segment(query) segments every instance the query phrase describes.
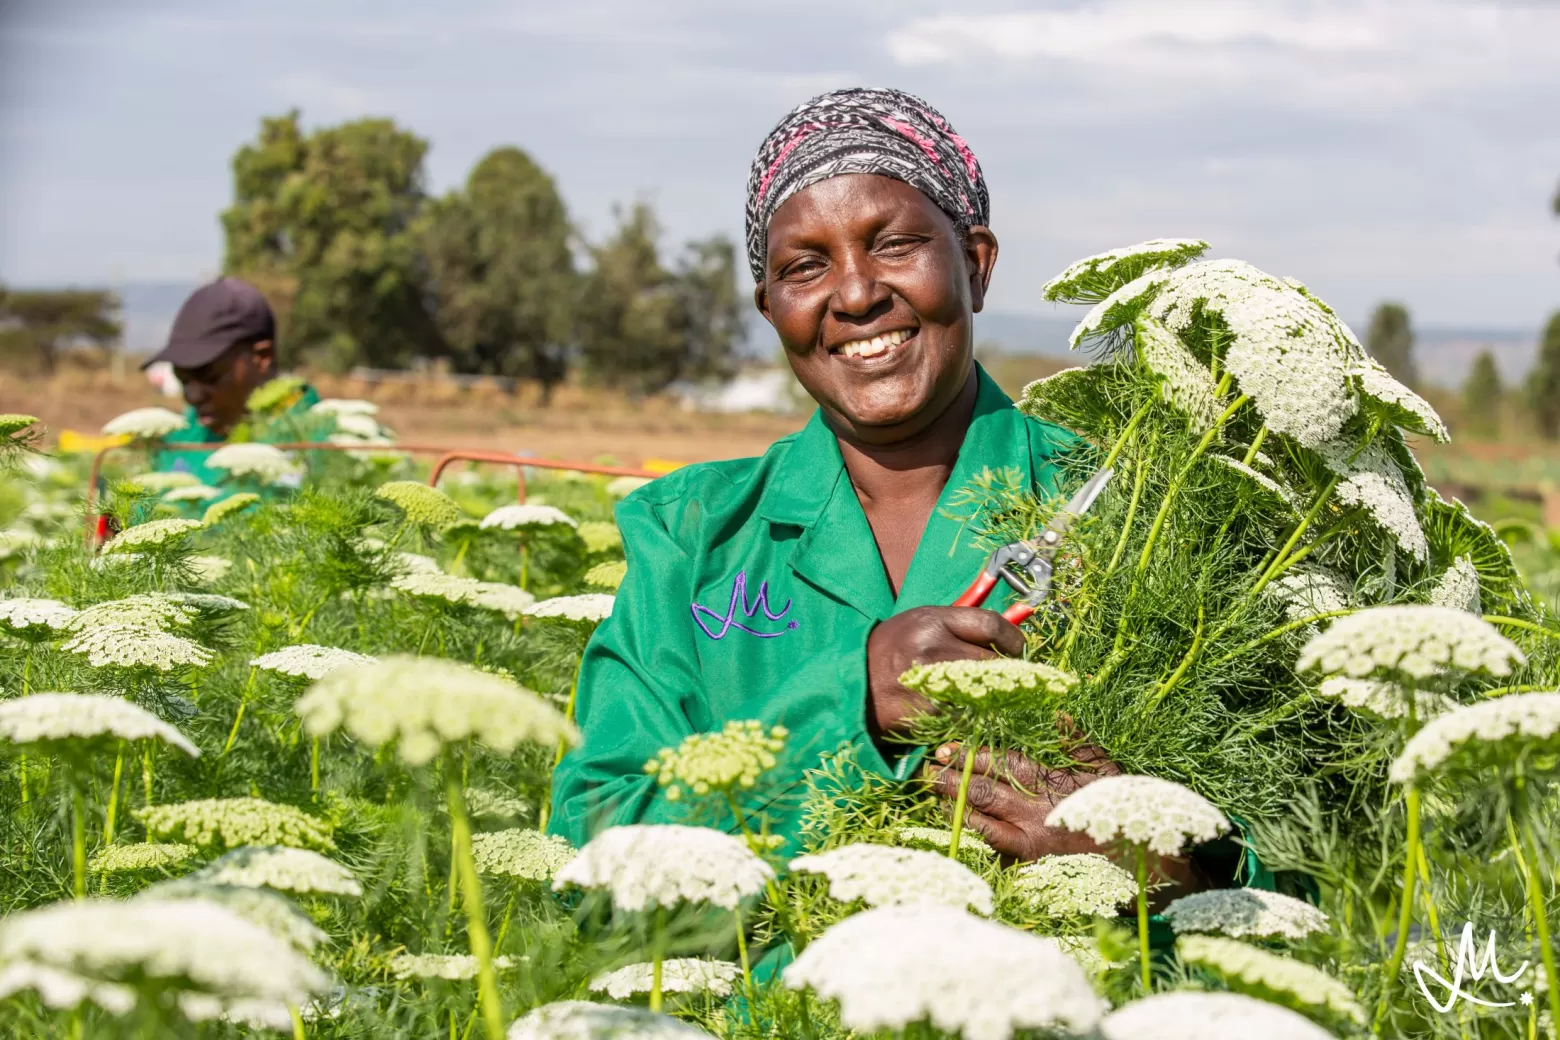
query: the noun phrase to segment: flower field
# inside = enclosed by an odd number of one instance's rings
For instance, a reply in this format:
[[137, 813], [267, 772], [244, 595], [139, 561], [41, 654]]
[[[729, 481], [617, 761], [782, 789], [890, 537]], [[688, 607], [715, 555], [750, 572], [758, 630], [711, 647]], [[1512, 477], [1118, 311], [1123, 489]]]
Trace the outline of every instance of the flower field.
[[[576, 669], [629, 570], [611, 509], [637, 482], [568, 474], [531, 475], [524, 505], [502, 473], [463, 471], [433, 489], [364, 402], [328, 401], [294, 414], [274, 384], [251, 401], [250, 436], [205, 458], [209, 479], [152, 470], [179, 417], [143, 408], [109, 424], [132, 439], [97, 502], [117, 535], [87, 545], [84, 467], [41, 454], [33, 418], [0, 415], [0, 1017], [3, 1035], [384, 1038], [964, 1037], [1242, 1038], [1550, 1036], [1560, 1019], [1559, 924], [1560, 618], [1532, 591], [1497, 532], [1428, 486], [1409, 444], [1448, 435], [1432, 408], [1370, 360], [1341, 321], [1304, 287], [1176, 239], [1079, 260], [1046, 287], [1049, 298], [1095, 305], [1076, 335], [1094, 361], [1029, 386], [1019, 407], [1080, 434], [1067, 491], [1101, 466], [1117, 476], [1058, 557], [1054, 601], [1027, 623], [1027, 660], [917, 665], [902, 680], [938, 707], [916, 724], [917, 743], [986, 745], [1052, 768], [1076, 765], [1085, 737], [1122, 767], [1057, 802], [1047, 825], [1087, 836], [1109, 851], [1005, 863], [965, 823], [969, 769], [951, 806], [919, 784], [866, 775], [845, 752], [806, 763], [806, 784], [781, 784], [789, 734], [772, 719], [739, 719], [665, 749], [644, 767], [685, 823], [607, 828], [581, 849], [546, 833], [551, 770], [580, 736], [573, 720]], [[983, 548], [1037, 535], [1062, 503], [1036, 499], [1012, 473], [995, 472], [944, 500]], [[1164, 899], [1155, 863], [1221, 847], [1246, 885]], [[785, 848], [763, 823], [778, 798], [805, 806], [806, 848]], [[332, 441], [347, 452], [284, 452], [262, 442]]]

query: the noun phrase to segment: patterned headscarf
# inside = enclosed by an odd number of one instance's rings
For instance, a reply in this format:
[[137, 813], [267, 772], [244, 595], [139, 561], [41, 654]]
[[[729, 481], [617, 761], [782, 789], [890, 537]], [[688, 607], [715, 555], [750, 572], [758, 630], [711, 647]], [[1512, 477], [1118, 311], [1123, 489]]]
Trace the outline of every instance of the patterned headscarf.
[[755, 282], [764, 282], [768, 223], [779, 206], [794, 193], [834, 176], [862, 173], [890, 176], [917, 188], [947, 214], [958, 228], [989, 223], [989, 196], [980, 166], [967, 144], [935, 109], [912, 94], [890, 89], [851, 88], [823, 94], [797, 107], [768, 134], [753, 161], [747, 187], [746, 234], [748, 257]]

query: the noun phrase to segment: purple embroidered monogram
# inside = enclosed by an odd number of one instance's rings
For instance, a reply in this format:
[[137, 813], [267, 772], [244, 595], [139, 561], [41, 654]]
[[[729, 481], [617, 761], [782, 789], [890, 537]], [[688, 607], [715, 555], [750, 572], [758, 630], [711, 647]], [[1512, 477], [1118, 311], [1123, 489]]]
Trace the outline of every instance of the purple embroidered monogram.
[[[781, 621], [791, 609], [792, 600], [788, 599], [781, 611], [771, 612], [767, 598], [769, 582], [761, 580], [752, 604], [748, 601], [746, 572], [740, 570], [734, 580], [727, 610], [723, 616], [717, 611], [697, 603], [691, 604], [691, 612], [696, 623], [707, 636], [715, 640], [723, 639], [733, 628], [759, 638], [774, 638], [798, 627], [797, 620], [789, 620], [783, 629], [771, 632], [758, 631], [736, 620], [739, 612], [750, 620], [761, 610], [768, 621]], [[719, 627], [713, 628], [705, 622], [706, 617], [717, 623]]]

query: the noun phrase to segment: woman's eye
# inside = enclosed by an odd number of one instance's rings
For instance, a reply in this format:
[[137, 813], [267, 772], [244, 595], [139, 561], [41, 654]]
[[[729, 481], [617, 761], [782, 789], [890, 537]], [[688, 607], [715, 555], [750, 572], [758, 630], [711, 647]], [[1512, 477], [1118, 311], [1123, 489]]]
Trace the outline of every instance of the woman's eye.
[[894, 255], [906, 253], [914, 249], [918, 244], [918, 240], [910, 237], [902, 236], [892, 236], [879, 241], [877, 251]]
[[815, 258], [802, 258], [784, 267], [780, 273], [781, 279], [788, 279], [807, 276], [821, 269], [822, 265], [820, 261]]

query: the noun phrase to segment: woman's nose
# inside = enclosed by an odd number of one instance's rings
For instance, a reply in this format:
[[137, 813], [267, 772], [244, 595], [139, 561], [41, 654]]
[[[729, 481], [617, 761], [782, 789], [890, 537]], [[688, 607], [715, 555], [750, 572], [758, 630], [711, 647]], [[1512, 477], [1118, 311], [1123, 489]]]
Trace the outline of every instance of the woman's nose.
[[831, 304], [834, 311], [840, 315], [856, 318], [865, 317], [885, 303], [889, 297], [888, 289], [877, 279], [874, 266], [868, 257], [856, 256], [839, 265], [836, 285]]

